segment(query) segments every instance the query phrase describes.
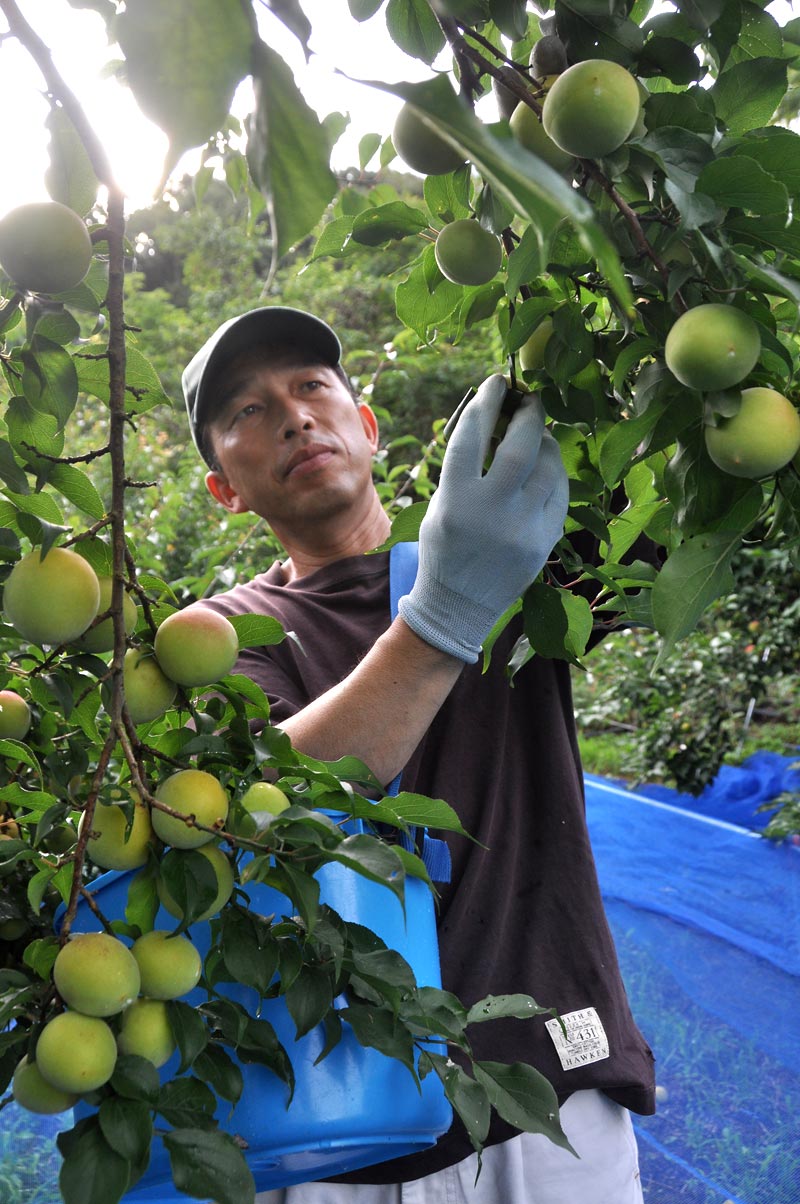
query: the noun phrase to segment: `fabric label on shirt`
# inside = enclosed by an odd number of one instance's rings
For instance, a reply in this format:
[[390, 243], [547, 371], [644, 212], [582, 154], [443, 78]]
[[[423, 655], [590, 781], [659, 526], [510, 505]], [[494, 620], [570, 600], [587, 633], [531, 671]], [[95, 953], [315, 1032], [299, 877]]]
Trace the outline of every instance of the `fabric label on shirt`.
[[556, 1048], [563, 1070], [569, 1070], [609, 1058], [608, 1039], [595, 1007], [588, 1007], [564, 1015], [559, 1019], [551, 1019], [546, 1022], [546, 1027]]

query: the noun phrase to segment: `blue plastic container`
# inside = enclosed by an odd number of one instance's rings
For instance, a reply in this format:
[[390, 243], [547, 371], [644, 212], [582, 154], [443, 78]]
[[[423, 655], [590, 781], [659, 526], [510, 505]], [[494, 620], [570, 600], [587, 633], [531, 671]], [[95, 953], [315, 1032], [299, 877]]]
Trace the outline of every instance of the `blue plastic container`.
[[[319, 1179], [429, 1148], [450, 1126], [452, 1113], [436, 1074], [426, 1076], [420, 1093], [408, 1070], [395, 1060], [360, 1045], [346, 1022], [341, 1041], [317, 1067], [313, 1064], [325, 1044], [322, 1024], [299, 1040], [283, 999], [265, 1000], [260, 1015], [270, 1021], [293, 1064], [296, 1081], [295, 1096], [287, 1109], [288, 1089], [269, 1069], [253, 1064], [242, 1065], [245, 1086], [242, 1097], [231, 1113], [231, 1105], [223, 1100], [216, 1114], [220, 1127], [246, 1142], [245, 1154], [259, 1191]], [[320, 870], [321, 899], [347, 920], [370, 928], [410, 963], [419, 985], [441, 986], [433, 898], [423, 882], [406, 880], [406, 916], [392, 891], [332, 862]], [[165, 1201], [184, 1198], [172, 1185], [169, 1158], [160, 1140], [154, 1139], [149, 1170], [126, 1196], [126, 1201]], [[107, 919], [123, 918], [132, 873], [108, 872], [90, 885], [91, 892]], [[285, 896], [264, 885], [246, 885], [250, 908], [265, 916], [293, 914], [294, 907]], [[258, 1003], [255, 990], [222, 982], [218, 990], [253, 1012]], [[80, 903], [73, 931], [96, 931], [101, 927], [86, 902]], [[206, 922], [192, 925], [189, 935], [204, 958], [210, 945], [210, 925]], [[172, 930], [177, 921], [161, 908], [154, 927]], [[204, 1002], [206, 993], [198, 989], [184, 998], [191, 1003]], [[175, 1072], [177, 1055], [162, 1070], [162, 1079]]]

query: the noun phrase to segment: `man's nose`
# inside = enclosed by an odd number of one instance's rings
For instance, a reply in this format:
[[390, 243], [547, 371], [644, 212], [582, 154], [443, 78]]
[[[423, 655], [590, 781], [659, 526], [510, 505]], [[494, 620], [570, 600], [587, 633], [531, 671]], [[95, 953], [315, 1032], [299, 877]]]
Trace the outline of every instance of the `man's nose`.
[[313, 429], [315, 425], [314, 417], [307, 405], [301, 403], [286, 404], [281, 425], [281, 436], [287, 440], [292, 438], [301, 432]]

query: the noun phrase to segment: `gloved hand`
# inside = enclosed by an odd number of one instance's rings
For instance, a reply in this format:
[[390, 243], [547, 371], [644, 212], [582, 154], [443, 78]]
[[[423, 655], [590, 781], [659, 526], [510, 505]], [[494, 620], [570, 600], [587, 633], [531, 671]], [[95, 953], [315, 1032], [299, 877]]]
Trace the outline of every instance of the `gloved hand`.
[[399, 600], [399, 614], [424, 641], [470, 664], [477, 661], [484, 640], [499, 617], [537, 577], [563, 530], [568, 504], [568, 481], [557, 443], [544, 428], [545, 416], [540, 400], [531, 395], [513, 415], [485, 476], [482, 470], [507, 388], [504, 376], [494, 374], [485, 381], [461, 414], [446, 450], [439, 483], [419, 530], [419, 570], [411, 592]]

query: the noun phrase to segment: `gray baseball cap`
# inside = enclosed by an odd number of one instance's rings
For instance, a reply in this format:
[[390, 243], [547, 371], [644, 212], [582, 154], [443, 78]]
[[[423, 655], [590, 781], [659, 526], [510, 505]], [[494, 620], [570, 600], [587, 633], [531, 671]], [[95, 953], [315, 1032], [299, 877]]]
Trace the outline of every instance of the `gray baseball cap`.
[[289, 307], [270, 306], [252, 310], [226, 321], [209, 337], [182, 373], [182, 384], [193, 441], [203, 456], [202, 428], [214, 414], [218, 395], [215, 389], [220, 374], [242, 352], [257, 349], [259, 345], [279, 349], [282, 345], [307, 347], [322, 363], [337, 367], [341, 358], [341, 345], [334, 331], [322, 320], [307, 312]]

